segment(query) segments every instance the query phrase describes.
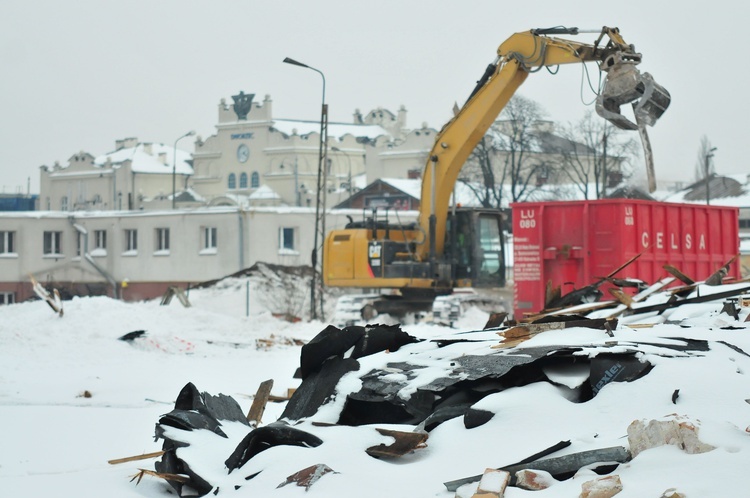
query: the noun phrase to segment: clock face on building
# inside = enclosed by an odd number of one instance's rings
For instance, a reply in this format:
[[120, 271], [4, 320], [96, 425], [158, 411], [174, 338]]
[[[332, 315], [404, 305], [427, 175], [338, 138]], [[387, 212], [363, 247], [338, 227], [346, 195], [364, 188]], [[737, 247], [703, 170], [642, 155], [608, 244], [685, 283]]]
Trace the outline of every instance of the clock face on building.
[[247, 145], [243, 144], [240, 144], [237, 150], [237, 158], [239, 162], [244, 163], [249, 159], [250, 151]]

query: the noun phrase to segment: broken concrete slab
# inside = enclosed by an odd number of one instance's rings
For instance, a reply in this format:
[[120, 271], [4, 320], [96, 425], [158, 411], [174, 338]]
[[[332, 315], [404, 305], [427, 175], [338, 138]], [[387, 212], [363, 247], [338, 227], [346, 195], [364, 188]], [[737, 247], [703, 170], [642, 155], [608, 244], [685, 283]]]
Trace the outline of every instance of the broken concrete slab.
[[716, 448], [712, 445], [702, 442], [698, 436], [699, 429], [698, 424], [685, 417], [673, 415], [663, 420], [634, 420], [627, 429], [630, 450], [634, 458], [643, 451], [668, 444], [677, 446], [689, 454], [705, 453]]
[[610, 498], [618, 494], [623, 490], [623, 486], [619, 476], [615, 475], [611, 476], [607, 476], [582, 483], [582, 491], [578, 498]]
[[509, 472], [497, 469], [488, 468], [485, 471], [480, 481], [476, 492], [471, 498], [502, 498], [510, 481], [510, 474]]
[[548, 472], [538, 470], [524, 469], [516, 472], [515, 477], [516, 486], [525, 490], [536, 491], [547, 489], [558, 481]]

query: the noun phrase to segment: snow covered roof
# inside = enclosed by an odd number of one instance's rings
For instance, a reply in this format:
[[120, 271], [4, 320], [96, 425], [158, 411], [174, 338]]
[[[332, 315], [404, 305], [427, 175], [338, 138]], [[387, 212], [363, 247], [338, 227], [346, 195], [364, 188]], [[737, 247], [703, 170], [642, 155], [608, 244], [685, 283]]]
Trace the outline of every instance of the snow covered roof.
[[[421, 199], [421, 191], [422, 183], [421, 179], [410, 179], [388, 178], [384, 178], [380, 180], [392, 186], [416, 199]], [[455, 188], [456, 203], [469, 207], [477, 207], [481, 205], [476, 195], [470, 186], [462, 182], [457, 182]], [[454, 201], [451, 198], [451, 203]]]
[[[157, 143], [145, 143], [141, 142], [134, 147], [123, 148], [97, 157], [94, 161], [96, 166], [102, 167], [109, 161], [115, 165], [130, 161], [132, 171], [136, 173], [155, 174], [172, 174], [175, 148], [173, 146]], [[181, 175], [193, 175], [193, 170], [190, 164], [191, 156], [189, 152], [177, 149], [176, 153], [175, 172]]]
[[281, 199], [281, 196], [275, 191], [267, 185], [262, 185], [256, 190], [248, 196], [248, 200], [262, 200], [277, 199]]
[[[712, 205], [723, 206], [750, 207], [750, 178], [744, 174], [731, 175], [713, 176], [709, 184], [709, 200]], [[706, 183], [701, 180], [677, 192], [668, 193], [659, 199], [665, 202], [705, 204], [706, 200], [705, 193]]]
[[[348, 134], [357, 137], [364, 137], [373, 140], [380, 136], [391, 136], [383, 127], [376, 125], [365, 125], [338, 123], [328, 123], [328, 136], [340, 138]], [[273, 124], [273, 128], [287, 135], [292, 135], [296, 132], [297, 135], [307, 135], [313, 133], [320, 133], [320, 122], [312, 121], [289, 120], [281, 119], [274, 119]]]

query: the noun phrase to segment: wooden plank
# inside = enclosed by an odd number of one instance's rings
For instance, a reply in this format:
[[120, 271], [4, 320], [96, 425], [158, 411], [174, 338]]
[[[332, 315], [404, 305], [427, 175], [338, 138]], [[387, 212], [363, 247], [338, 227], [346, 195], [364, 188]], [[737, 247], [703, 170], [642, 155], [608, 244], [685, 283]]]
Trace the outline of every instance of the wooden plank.
[[629, 309], [631, 309], [633, 304], [639, 303], [648, 297], [674, 282], [677, 279], [674, 277], [666, 277], [645, 289], [631, 298], [630, 306], [622, 304], [612, 310], [613, 311], [606, 316], [609, 318], [614, 318], [619, 316]]
[[160, 457], [160, 456], [164, 454], [164, 451], [159, 451], [150, 453], [128, 457], [116, 459], [108, 460], [108, 464], [114, 465], [128, 462]]
[[630, 308], [633, 302], [633, 298], [629, 295], [619, 289], [614, 288], [610, 288], [609, 291], [611, 295], [617, 299], [620, 303], [624, 305], [628, 308]]
[[695, 283], [695, 280], [694, 280], [683, 273], [678, 269], [671, 265], [667, 264], [663, 265], [663, 269], [678, 279], [682, 282], [687, 285], [691, 285]]
[[[491, 346], [491, 349], [507, 348], [516, 346], [521, 343], [541, 333], [553, 330], [561, 330], [569, 328], [579, 327], [604, 330], [607, 322], [610, 319], [604, 318], [597, 319], [586, 319], [539, 323], [530, 323], [519, 325], [496, 333], [504, 338], [500, 344]], [[618, 321], [613, 320], [615, 327]]]
[[190, 478], [187, 476], [178, 474], [164, 473], [157, 472], [146, 469], [137, 469], [140, 471], [132, 477], [131, 482], [137, 479], [136, 484], [139, 484], [142, 479], [144, 475], [148, 475], [160, 478], [169, 481], [173, 481], [182, 483], [186, 483], [190, 482]]
[[274, 381], [270, 379], [261, 383], [259, 387], [247, 416], [247, 420], [252, 426], [257, 427], [260, 423], [267, 403], [269, 398], [271, 389]]
[[613, 277], [619, 272], [631, 264], [639, 258], [643, 253], [643, 252], [637, 254], [631, 258], [619, 267], [614, 270], [608, 274], [604, 279]]

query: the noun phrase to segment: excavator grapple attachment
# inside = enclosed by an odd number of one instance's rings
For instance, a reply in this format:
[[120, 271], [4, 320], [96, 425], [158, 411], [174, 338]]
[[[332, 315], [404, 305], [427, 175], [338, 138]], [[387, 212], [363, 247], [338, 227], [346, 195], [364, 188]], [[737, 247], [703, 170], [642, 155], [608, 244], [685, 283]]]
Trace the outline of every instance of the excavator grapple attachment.
[[625, 104], [631, 103], [637, 122], [653, 126], [669, 105], [671, 98], [667, 90], [655, 82], [652, 76], [648, 73], [641, 74], [636, 67], [637, 61], [625, 60], [616, 54], [602, 64], [602, 69], [608, 73], [602, 90], [596, 101], [596, 110], [599, 115], [619, 128], [629, 130], [637, 130], [639, 126], [620, 113], [620, 107]]

